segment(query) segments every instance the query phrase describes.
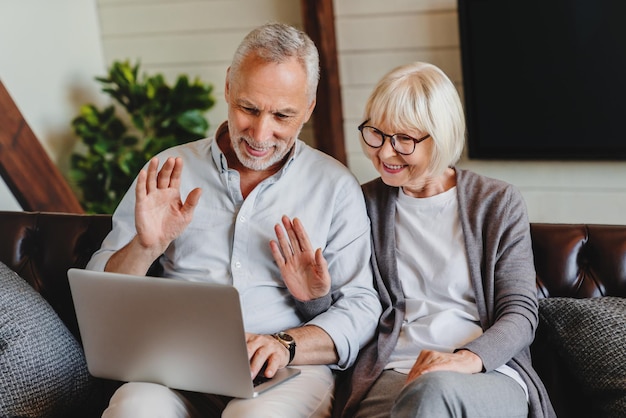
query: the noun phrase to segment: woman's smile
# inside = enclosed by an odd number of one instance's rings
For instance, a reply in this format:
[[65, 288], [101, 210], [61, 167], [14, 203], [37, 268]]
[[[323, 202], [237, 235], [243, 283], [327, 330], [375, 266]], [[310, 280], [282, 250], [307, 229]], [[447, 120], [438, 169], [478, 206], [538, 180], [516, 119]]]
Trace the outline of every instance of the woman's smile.
[[382, 161], [382, 165], [385, 171], [389, 173], [394, 174], [399, 172], [403, 170], [406, 165], [390, 164], [383, 162]]

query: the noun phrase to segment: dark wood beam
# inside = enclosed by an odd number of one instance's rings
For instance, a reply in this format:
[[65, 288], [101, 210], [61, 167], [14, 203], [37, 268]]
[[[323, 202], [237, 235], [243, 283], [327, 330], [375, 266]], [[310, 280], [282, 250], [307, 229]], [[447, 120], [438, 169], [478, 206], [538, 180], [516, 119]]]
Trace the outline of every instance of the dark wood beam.
[[64, 178], [56, 166], [51, 160], [34, 134], [4, 86], [0, 80], [0, 174], [24, 211], [43, 211], [54, 212], [83, 213], [85, 212]]
[[336, 44], [333, 0], [301, 0], [304, 29], [319, 48], [321, 73], [317, 97], [317, 104], [313, 116], [313, 126], [317, 148], [346, 164], [347, 160], [344, 138], [342, 104]]

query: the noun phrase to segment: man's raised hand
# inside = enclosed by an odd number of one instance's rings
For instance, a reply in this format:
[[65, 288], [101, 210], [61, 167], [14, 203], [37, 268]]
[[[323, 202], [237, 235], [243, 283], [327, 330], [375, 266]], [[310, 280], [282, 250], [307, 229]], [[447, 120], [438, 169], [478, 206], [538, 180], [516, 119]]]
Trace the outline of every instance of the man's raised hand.
[[275, 229], [277, 241], [271, 240], [270, 247], [274, 258], [280, 270], [284, 281], [291, 294], [300, 301], [307, 301], [323, 297], [330, 291], [331, 281], [327, 263], [322, 254], [321, 248], [314, 250], [300, 219], [294, 218], [293, 222], [286, 216], [282, 216], [282, 223], [287, 234], [286, 237], [280, 224], [276, 224]]
[[179, 157], [175, 158], [171, 157], [167, 159], [160, 170], [158, 170], [159, 160], [155, 157], [150, 160], [147, 170], [141, 170], [138, 176], [136, 187], [135, 221], [139, 243], [144, 247], [153, 251], [158, 255], [162, 253], [172, 241], [180, 235], [192, 220], [194, 210], [198, 203], [201, 195], [201, 189], [195, 188], [189, 194], [183, 204], [180, 194], [180, 184], [183, 167], [183, 160]]

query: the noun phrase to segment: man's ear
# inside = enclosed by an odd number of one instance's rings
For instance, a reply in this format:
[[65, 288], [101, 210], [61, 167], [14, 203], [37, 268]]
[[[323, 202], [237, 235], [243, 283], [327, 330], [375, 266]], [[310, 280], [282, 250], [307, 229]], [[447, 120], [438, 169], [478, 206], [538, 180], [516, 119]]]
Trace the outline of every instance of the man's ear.
[[229, 99], [230, 81], [229, 83], [230, 77], [229, 78], [230, 71], [230, 67], [228, 67], [226, 75], [225, 82], [224, 96], [227, 103], [229, 103]]
[[305, 118], [304, 123], [308, 122], [311, 116], [316, 105], [316, 99], [314, 98], [311, 102], [307, 111]]

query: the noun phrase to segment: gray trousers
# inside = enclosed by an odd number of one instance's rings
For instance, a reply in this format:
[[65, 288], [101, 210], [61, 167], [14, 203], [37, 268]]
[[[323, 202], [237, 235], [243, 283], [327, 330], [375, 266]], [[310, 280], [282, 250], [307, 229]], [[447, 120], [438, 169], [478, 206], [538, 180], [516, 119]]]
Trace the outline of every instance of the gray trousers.
[[405, 387], [406, 375], [387, 369], [375, 383], [361, 403], [358, 411], [354, 418], [405, 418], [482, 417], [503, 418], [507, 417], [526, 418], [528, 414], [528, 404], [524, 390], [515, 380], [503, 374], [496, 372], [472, 374], [466, 374], [454, 372], [433, 372], [423, 375]]

